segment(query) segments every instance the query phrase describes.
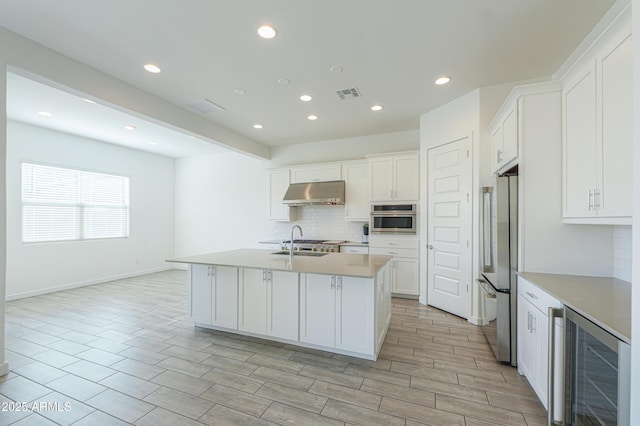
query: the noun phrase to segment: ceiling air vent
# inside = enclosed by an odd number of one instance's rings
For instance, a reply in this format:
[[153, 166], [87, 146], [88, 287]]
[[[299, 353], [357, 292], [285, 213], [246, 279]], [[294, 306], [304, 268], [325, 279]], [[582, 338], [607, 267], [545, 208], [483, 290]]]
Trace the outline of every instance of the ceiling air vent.
[[215, 111], [223, 111], [226, 109], [221, 106], [210, 100], [204, 98], [199, 100], [188, 105], [191, 108], [203, 114], [206, 114]]
[[336, 92], [340, 99], [344, 100], [348, 98], [357, 98], [361, 96], [360, 93], [357, 88], [353, 87], [355, 88], [350, 88], [338, 90]]

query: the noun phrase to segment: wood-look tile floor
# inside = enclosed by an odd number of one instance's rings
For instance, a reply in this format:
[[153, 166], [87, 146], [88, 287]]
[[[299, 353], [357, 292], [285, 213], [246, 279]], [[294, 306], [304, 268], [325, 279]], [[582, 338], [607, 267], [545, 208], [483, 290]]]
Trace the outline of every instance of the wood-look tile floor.
[[199, 424], [222, 425], [310, 424], [335, 425], [543, 425], [547, 415], [528, 384], [513, 368], [496, 362], [480, 330], [464, 320], [410, 300], [393, 299], [392, 324], [378, 360], [374, 362], [252, 338], [195, 328], [186, 318], [186, 272], [175, 270], [7, 302], [6, 354], [12, 371], [0, 380], [0, 408], [16, 408], [11, 402], [25, 402], [30, 411], [0, 411], [0, 425], [72, 424], [77, 425], [194, 425]]

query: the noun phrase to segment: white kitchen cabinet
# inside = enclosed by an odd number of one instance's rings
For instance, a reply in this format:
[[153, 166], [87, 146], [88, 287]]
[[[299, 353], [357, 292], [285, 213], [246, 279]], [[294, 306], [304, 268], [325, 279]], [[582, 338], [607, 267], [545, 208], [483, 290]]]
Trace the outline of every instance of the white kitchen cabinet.
[[267, 335], [290, 340], [298, 340], [299, 334], [299, 273], [276, 271], [268, 271], [269, 277], [267, 285]]
[[322, 346], [333, 347], [349, 352], [370, 353], [375, 350], [374, 327], [374, 280], [362, 278], [312, 274], [303, 274], [301, 280], [300, 305], [300, 341]]
[[510, 167], [517, 162], [518, 154], [518, 100], [516, 99], [505, 104], [490, 125], [489, 130], [491, 136], [492, 168], [492, 172], [496, 172]]
[[[563, 308], [562, 303], [534, 285], [519, 277], [518, 282], [518, 316], [517, 333], [518, 342], [517, 353], [518, 371], [526, 377], [542, 403], [546, 408], [548, 404], [548, 378], [549, 326], [548, 307]], [[561, 319], [556, 319], [555, 342], [555, 391], [556, 401], [553, 405], [556, 409], [556, 417], [560, 418], [562, 403], [561, 399], [563, 378], [562, 362], [563, 358], [562, 346], [563, 334], [563, 327]]]
[[330, 181], [341, 180], [341, 168], [339, 163], [331, 163], [329, 164], [315, 164], [291, 168], [291, 183], [302, 183], [311, 182]]
[[358, 161], [360, 162], [346, 163], [342, 165], [342, 178], [345, 182], [345, 217], [347, 221], [369, 221], [370, 209], [368, 183], [369, 185], [369, 164], [365, 161]]
[[563, 80], [563, 218], [566, 223], [630, 224], [632, 212], [632, 141], [633, 137], [632, 94], [632, 41], [629, 27], [624, 27], [613, 34], [607, 34], [601, 39], [594, 55], [566, 76]]
[[233, 267], [197, 265], [191, 265], [189, 278], [191, 295], [190, 299], [192, 302], [190, 316], [195, 323], [217, 326], [232, 329], [237, 329], [238, 325], [237, 301], [238, 297], [238, 269]]
[[263, 269], [242, 268], [241, 272], [239, 302], [239, 329], [248, 332], [265, 335], [267, 326], [267, 271]]
[[370, 188], [370, 201], [417, 201], [419, 198], [419, 153], [415, 152], [401, 153], [390, 155], [376, 156], [368, 156], [369, 162]]
[[369, 254], [369, 247], [367, 246], [360, 246], [344, 245], [340, 245], [340, 253], [362, 254]]
[[243, 268], [240, 288], [239, 329], [248, 332], [292, 340], [298, 340], [298, 283], [299, 277], [298, 273], [248, 268]]
[[290, 169], [274, 169], [269, 171], [269, 219], [276, 221], [286, 221], [295, 220], [295, 212], [296, 207], [289, 207], [282, 202], [290, 183]]
[[415, 238], [404, 238], [382, 237], [376, 236], [371, 238], [370, 243], [370, 253], [376, 255], [386, 255], [393, 256], [390, 267], [390, 272], [391, 290], [394, 296], [407, 297], [414, 298], [419, 295], [419, 283], [418, 240]]

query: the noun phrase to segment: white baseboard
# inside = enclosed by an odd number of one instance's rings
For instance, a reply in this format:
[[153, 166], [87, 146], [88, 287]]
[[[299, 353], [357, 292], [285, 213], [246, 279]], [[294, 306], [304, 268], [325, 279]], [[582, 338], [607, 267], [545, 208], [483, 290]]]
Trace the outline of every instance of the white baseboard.
[[161, 267], [138, 271], [130, 273], [116, 275], [80, 282], [42, 289], [25, 292], [11, 294], [6, 296], [6, 301], [16, 300], [19, 299], [71, 289], [92, 285], [104, 283], [121, 279], [129, 278], [159, 272], [175, 269], [178, 269], [173, 266], [165, 266]]

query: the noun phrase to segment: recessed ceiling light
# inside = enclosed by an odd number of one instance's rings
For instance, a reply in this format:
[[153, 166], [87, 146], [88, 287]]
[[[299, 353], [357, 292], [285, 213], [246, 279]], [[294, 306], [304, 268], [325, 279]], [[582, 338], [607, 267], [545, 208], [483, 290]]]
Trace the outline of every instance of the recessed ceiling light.
[[284, 85], [288, 85], [290, 82], [290, 80], [286, 78], [279, 78], [278, 81], [279, 84]]
[[265, 39], [272, 39], [276, 37], [277, 33], [274, 27], [273, 27], [269, 25], [263, 25], [258, 28], [257, 32], [258, 32], [259, 36]]
[[306, 119], [313, 121], [318, 119], [319, 118], [315, 115], [310, 115], [306, 117], [308, 118]]
[[153, 64], [148, 64], [144, 65], [145, 70], [149, 71], [148, 72], [156, 74], [161, 72], [161, 70], [157, 65]]
[[373, 105], [371, 108], [371, 110], [375, 111], [379, 111], [383, 109], [383, 106], [381, 105]]
[[148, 143], [151, 145], [155, 145], [154, 146], [158, 145], [158, 143], [153, 141]]
[[234, 91], [235, 94], [241, 96], [246, 94], [246, 90], [239, 88], [235, 88]]
[[84, 98], [83, 97], [83, 101], [84, 101], [91, 104], [96, 104], [96, 102], [90, 99]]
[[132, 125], [125, 125], [124, 128], [130, 131], [132, 131], [136, 129], [136, 127]]
[[442, 76], [438, 78], [437, 78], [434, 83], [437, 85], [444, 85], [450, 82], [451, 81], [451, 77], [447, 76]]
[[305, 102], [311, 101], [313, 99], [312, 96], [311, 96], [307, 94], [302, 94], [304, 95], [300, 96], [300, 100], [301, 100]]
[[341, 73], [343, 71], [343, 67], [338, 65], [335, 65], [329, 68], [330, 72], [335, 73]]
[[258, 129], [262, 129], [263, 127], [263, 125], [259, 124], [255, 124], [254, 123], [253, 128]]
[[49, 112], [43, 111], [38, 112], [39, 115], [46, 117], [52, 117], [52, 114]]

